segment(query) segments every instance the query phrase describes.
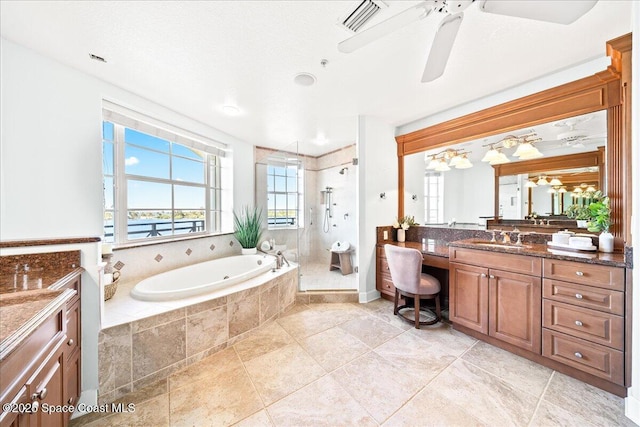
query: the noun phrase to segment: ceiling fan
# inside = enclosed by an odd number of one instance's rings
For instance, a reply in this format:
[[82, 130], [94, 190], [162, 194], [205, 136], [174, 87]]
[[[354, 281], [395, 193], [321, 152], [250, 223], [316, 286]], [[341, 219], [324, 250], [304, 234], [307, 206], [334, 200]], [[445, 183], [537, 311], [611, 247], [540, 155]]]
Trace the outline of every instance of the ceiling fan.
[[480, 9], [484, 12], [563, 24], [570, 24], [586, 13], [596, 4], [598, 0], [574, 0], [570, 1], [550, 0], [526, 0], [516, 1], [494, 0], [464, 0], [460, 1], [444, 0], [427, 0], [413, 6], [386, 20], [359, 32], [338, 44], [338, 50], [344, 53], [350, 53], [374, 41], [415, 21], [422, 20], [434, 12], [445, 15], [438, 27], [421, 80], [423, 82], [433, 81], [443, 74], [457, 34], [463, 19], [463, 11], [473, 3], [478, 3]]
[[587, 117], [575, 118], [555, 123], [554, 126], [559, 127], [567, 127], [568, 130], [558, 133], [556, 139], [562, 143], [558, 146], [567, 146], [575, 148], [583, 148], [585, 143], [600, 140], [598, 141], [606, 140], [606, 134], [590, 135], [589, 131], [585, 129], [577, 129], [576, 126], [591, 119], [589, 115]]

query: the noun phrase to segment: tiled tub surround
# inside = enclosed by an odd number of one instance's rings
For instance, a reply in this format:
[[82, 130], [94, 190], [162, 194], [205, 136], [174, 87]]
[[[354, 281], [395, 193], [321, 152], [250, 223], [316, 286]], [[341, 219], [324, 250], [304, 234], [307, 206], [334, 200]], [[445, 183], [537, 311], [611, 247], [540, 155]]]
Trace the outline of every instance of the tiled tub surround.
[[[124, 284], [113, 299], [105, 302], [105, 323], [99, 335], [99, 403], [111, 402], [123, 395], [165, 379], [175, 371], [196, 362], [233, 344], [250, 331], [279, 316], [294, 306], [298, 282], [298, 267], [287, 267], [274, 273], [269, 272], [228, 289], [229, 295], [221, 295], [219, 291], [208, 295], [161, 303], [137, 301], [128, 296], [128, 291], [135, 283]], [[131, 315], [136, 316], [138, 320], [132, 320]]]

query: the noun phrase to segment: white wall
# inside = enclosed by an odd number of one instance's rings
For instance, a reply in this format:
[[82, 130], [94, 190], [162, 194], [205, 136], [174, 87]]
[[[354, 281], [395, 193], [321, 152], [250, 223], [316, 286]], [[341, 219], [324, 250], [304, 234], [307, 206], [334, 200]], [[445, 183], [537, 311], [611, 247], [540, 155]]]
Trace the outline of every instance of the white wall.
[[[191, 131], [228, 144], [233, 150], [234, 199], [241, 204], [253, 201], [253, 152], [250, 145], [205, 125], [178, 114], [171, 110], [61, 64], [4, 39], [0, 39], [0, 117], [1, 127], [0, 152], [0, 240], [11, 240], [102, 235], [102, 152], [101, 143], [102, 99], [108, 99]], [[99, 298], [96, 269], [99, 257], [99, 244], [69, 246], [21, 249], [19, 253], [76, 249], [81, 249], [83, 265], [88, 271], [83, 277], [82, 327], [83, 400], [95, 403], [97, 384], [97, 339], [99, 327]], [[17, 252], [2, 250], [2, 255]]]
[[[358, 245], [359, 249], [357, 264], [359, 268], [359, 296], [360, 302], [367, 302], [379, 297], [379, 293], [375, 288], [375, 270], [376, 226], [391, 225], [397, 214], [398, 197], [397, 190], [397, 168], [396, 145], [393, 127], [376, 118], [368, 116], [358, 117], [357, 148], [359, 163], [357, 167], [359, 192], [358, 197]], [[384, 200], [378, 196], [383, 192], [387, 193]]]
[[[404, 192], [405, 207], [404, 211], [405, 215], [413, 216], [419, 224], [425, 224], [425, 200], [424, 187], [425, 163], [423, 154], [417, 154], [413, 155], [405, 156], [404, 163], [404, 175], [405, 179]], [[411, 199], [414, 195], [418, 196], [416, 200]]]

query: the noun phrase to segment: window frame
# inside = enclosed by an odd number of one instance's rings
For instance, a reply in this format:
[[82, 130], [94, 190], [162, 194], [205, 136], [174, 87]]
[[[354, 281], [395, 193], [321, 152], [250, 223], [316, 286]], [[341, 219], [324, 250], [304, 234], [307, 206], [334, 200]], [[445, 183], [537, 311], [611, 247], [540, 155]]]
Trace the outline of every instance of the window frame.
[[[424, 224], [438, 224], [444, 222], [444, 173], [427, 170], [424, 177]], [[435, 210], [432, 208], [432, 200], [435, 200], [437, 214], [434, 221], [430, 213]], [[433, 180], [434, 181], [437, 189], [437, 193], [434, 197], [431, 193], [430, 188]]]
[[[267, 229], [272, 230], [293, 229], [304, 228], [304, 168], [300, 161], [294, 162], [283, 161], [279, 159], [267, 159], [266, 166], [266, 177], [267, 181], [266, 190], [266, 215]], [[270, 207], [269, 203], [270, 197], [274, 197], [274, 203], [276, 195], [284, 196], [286, 203], [286, 209], [287, 215], [285, 224], [271, 224], [269, 215]], [[288, 174], [282, 175], [271, 174], [269, 169], [276, 168], [284, 168], [286, 172], [293, 169], [295, 166], [296, 191], [288, 191], [288, 178], [292, 178]], [[289, 212], [288, 203], [290, 196], [295, 196], [297, 205], [295, 210], [296, 214], [295, 218], [288, 215]], [[284, 178], [285, 186], [285, 191], [276, 191], [275, 186], [275, 177], [280, 177]], [[270, 178], [274, 184], [272, 191], [269, 190], [269, 184]], [[294, 218], [294, 223], [290, 225], [288, 220]], [[274, 211], [278, 211], [278, 206], [274, 204]], [[272, 218], [277, 219], [277, 217]]]
[[[169, 148], [167, 152], [125, 141], [125, 133], [127, 129], [155, 137], [148, 132], [118, 123], [103, 117], [103, 133], [102, 137], [103, 155], [105, 143], [111, 143], [113, 147], [113, 175], [108, 175], [103, 168], [103, 185], [106, 186], [106, 178], [112, 178], [113, 182], [112, 194], [114, 206], [110, 210], [106, 205], [106, 200], [103, 200], [103, 212], [112, 212], [113, 224], [113, 235], [111, 239], [105, 237], [105, 241], [111, 241], [116, 245], [144, 244], [150, 242], [177, 240], [192, 237], [221, 234], [222, 201], [221, 162], [219, 156], [205, 152], [165, 137], [156, 137], [163, 140], [169, 142]], [[196, 220], [203, 221], [202, 230], [182, 232], [176, 232], [176, 212], [189, 209], [175, 207], [176, 199], [175, 193], [176, 186], [202, 188], [204, 193], [204, 209], [192, 209], [204, 211], [204, 218]], [[143, 150], [167, 155], [169, 160], [169, 178], [162, 178], [126, 173], [126, 149], [127, 145]], [[170, 186], [171, 198], [171, 205], [170, 209], [149, 207], [135, 209], [128, 206], [128, 184], [132, 181], [158, 183]], [[168, 220], [170, 228], [170, 234], [132, 238], [129, 232], [128, 211], [169, 211], [172, 217]], [[179, 180], [173, 175], [174, 159], [186, 159], [196, 162], [201, 162], [203, 169], [203, 183], [199, 183]], [[202, 160], [191, 158], [174, 152], [174, 145], [189, 149], [201, 156]], [[113, 140], [105, 139], [104, 130], [104, 123], [110, 123], [113, 127]], [[106, 215], [103, 215], [103, 228], [106, 237]]]

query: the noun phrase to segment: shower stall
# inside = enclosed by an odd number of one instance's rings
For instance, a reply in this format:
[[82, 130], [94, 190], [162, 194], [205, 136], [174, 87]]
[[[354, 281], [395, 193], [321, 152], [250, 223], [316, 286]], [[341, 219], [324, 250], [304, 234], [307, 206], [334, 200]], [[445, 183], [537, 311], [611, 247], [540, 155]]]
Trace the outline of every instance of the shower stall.
[[[298, 263], [300, 275], [299, 287], [301, 291], [357, 290], [356, 242], [357, 236], [356, 210], [357, 190], [355, 167], [351, 164], [355, 154], [355, 145], [316, 157], [297, 155], [297, 143], [287, 149], [279, 151], [256, 147], [256, 206], [262, 207], [265, 213], [263, 243], [267, 242], [263, 248], [271, 250], [281, 250], [289, 261]], [[331, 267], [332, 249], [340, 253], [343, 261], [348, 259], [354, 267], [350, 273]]]

